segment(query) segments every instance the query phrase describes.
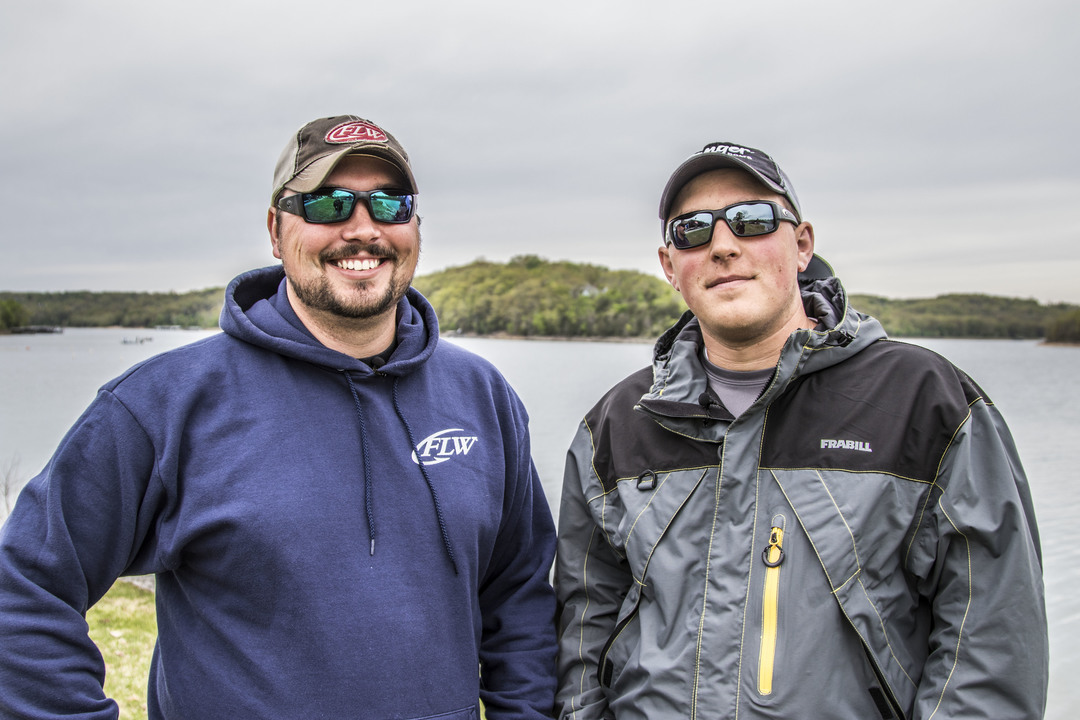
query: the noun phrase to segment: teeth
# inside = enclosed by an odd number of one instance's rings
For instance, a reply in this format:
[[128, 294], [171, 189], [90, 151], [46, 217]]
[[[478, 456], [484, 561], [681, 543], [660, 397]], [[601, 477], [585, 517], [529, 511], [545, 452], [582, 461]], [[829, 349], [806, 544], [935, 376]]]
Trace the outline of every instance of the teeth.
[[370, 270], [376, 268], [380, 262], [378, 259], [364, 259], [362, 260], [356, 259], [339, 260], [336, 264], [343, 269], [350, 270]]

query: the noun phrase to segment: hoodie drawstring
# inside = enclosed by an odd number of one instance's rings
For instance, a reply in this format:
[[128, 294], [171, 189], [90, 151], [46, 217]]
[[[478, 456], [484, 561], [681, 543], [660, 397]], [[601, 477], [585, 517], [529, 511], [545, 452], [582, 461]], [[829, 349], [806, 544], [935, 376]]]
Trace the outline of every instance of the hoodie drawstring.
[[[370, 454], [368, 444], [368, 439], [361, 400], [349, 372], [344, 371], [354, 403], [358, 419], [361, 436], [361, 447], [364, 458], [364, 490], [365, 504], [370, 540], [370, 554], [374, 555], [375, 541], [375, 531], [370, 470]], [[417, 456], [417, 464], [431, 495], [438, 524], [446, 553], [456, 576], [459, 572], [438, 495], [426, 468], [421, 460]], [[401, 409], [398, 398], [398, 382], [399, 378], [395, 377], [392, 389], [392, 395], [394, 408], [405, 429], [410, 448], [415, 453], [416, 441], [410, 425]]]
[[[446, 552], [456, 575], [459, 574], [458, 568], [449, 537], [448, 532], [437, 493], [425, 466], [417, 455], [417, 464], [425, 480], [432, 498], [435, 512]], [[395, 378], [392, 393], [394, 408], [405, 428], [410, 445], [414, 452], [417, 445], [411, 428], [399, 405], [398, 398], [398, 378]]]
[[370, 555], [374, 555], [375, 541], [375, 528], [372, 501], [370, 470], [370, 460], [372, 456], [369, 451], [368, 444], [368, 434], [366, 428], [362, 406], [358, 393], [353, 383], [350, 372], [345, 371], [344, 374], [354, 401], [360, 430], [364, 472], [364, 482], [363, 491], [370, 541]]

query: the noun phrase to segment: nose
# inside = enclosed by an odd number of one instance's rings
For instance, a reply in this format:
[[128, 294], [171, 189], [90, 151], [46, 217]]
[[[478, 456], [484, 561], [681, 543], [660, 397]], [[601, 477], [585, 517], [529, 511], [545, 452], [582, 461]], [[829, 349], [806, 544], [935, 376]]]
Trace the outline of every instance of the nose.
[[714, 225], [709, 247], [711, 256], [715, 259], [726, 260], [738, 256], [741, 251], [741, 239], [736, 236], [726, 222], [718, 219]]
[[358, 242], [373, 242], [381, 236], [381, 225], [372, 218], [369, 207], [363, 202], [357, 202], [349, 219], [341, 223], [341, 235], [344, 240]]

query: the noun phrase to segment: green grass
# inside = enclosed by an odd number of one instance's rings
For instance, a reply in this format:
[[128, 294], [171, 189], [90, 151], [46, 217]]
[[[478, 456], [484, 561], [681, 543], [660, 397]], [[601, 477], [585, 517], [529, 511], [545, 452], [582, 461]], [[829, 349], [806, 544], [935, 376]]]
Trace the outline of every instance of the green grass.
[[157, 634], [153, 593], [127, 582], [117, 582], [110, 590], [87, 614], [90, 636], [101, 652], [106, 665], [105, 693], [120, 705], [120, 720], [147, 720], [146, 695], [150, 661]]

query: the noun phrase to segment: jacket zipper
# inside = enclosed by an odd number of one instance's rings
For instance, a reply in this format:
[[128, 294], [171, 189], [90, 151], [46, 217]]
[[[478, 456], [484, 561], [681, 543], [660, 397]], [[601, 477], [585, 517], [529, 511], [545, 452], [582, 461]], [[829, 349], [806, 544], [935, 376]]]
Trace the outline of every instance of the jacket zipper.
[[761, 644], [759, 657], [758, 690], [761, 695], [770, 695], [773, 690], [773, 680], [778, 629], [779, 589], [780, 571], [785, 556], [783, 551], [784, 521], [783, 516], [775, 516], [773, 521], [768, 544], [762, 554], [762, 559], [766, 567], [763, 598]]
[[629, 623], [636, 617], [640, 606], [640, 595], [639, 601], [628, 616], [616, 626], [614, 630], [602, 649], [599, 658], [597, 673], [597, 679], [602, 687], [610, 687], [614, 672], [614, 665], [608, 658], [608, 654], [615, 642]]

